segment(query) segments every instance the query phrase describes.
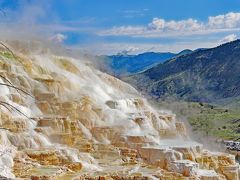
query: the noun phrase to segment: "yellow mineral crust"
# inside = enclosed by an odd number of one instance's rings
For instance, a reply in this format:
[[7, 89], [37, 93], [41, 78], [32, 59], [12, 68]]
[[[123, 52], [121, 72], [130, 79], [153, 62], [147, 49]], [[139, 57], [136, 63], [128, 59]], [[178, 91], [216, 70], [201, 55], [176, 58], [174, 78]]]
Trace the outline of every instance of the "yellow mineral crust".
[[[10, 86], [0, 85], [0, 100], [5, 104], [0, 106], [0, 175], [6, 177], [38, 180], [43, 179], [101, 179], [105, 180], [116, 179], [130, 179], [193, 180], [239, 180], [239, 166], [232, 155], [207, 151], [199, 144], [190, 140], [183, 122], [179, 121], [174, 114], [155, 109], [131, 86], [111, 76], [90, 67], [83, 61], [71, 58], [54, 56], [49, 53], [33, 54], [29, 51], [25, 51], [18, 41], [15, 46], [21, 49], [20, 53], [14, 52], [14, 57], [2, 48], [0, 55], [0, 81]], [[11, 87], [11, 84], [17, 88]]]

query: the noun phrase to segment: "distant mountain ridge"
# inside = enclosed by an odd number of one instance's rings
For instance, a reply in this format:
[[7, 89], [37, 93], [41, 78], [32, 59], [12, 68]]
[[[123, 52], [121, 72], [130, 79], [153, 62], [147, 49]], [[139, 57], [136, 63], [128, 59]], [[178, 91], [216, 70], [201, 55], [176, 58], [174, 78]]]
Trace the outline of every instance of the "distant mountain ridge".
[[164, 53], [150, 52], [146, 52], [141, 54], [135, 55], [126, 55], [122, 54], [102, 57], [103, 60], [106, 65], [102, 70], [107, 72], [116, 76], [122, 76], [137, 73], [145, 70], [152, 67], [157, 64], [165, 62], [165, 61], [177, 56], [190, 53], [193, 52], [190, 50], [184, 50], [179, 53], [163, 52]]
[[173, 58], [161, 64], [159, 64], [143, 72], [123, 78], [126, 81], [132, 84], [146, 94], [158, 99], [174, 98], [183, 100], [194, 101], [213, 102], [218, 101], [221, 99], [240, 96], [240, 39], [232, 42], [221, 45], [215, 48], [207, 49], [202, 49], [195, 51], [192, 53]]

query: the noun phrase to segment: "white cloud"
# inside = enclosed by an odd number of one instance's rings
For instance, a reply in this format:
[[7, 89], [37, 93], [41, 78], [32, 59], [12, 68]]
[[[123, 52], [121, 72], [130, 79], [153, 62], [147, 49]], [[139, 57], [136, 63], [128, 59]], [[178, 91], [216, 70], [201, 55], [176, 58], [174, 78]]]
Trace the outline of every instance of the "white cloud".
[[128, 52], [128, 54], [138, 54], [140, 53], [152, 51], [157, 52], [179, 52], [183, 50], [184, 49], [190, 49], [194, 50], [200, 48], [208, 48], [215, 47], [220, 44], [222, 44], [215, 40], [211, 41], [206, 41], [202, 40], [204, 41], [185, 42], [167, 43], [168, 44], [156, 43], [107, 43], [103, 43], [87, 44], [71, 46], [70, 48], [75, 49], [77, 49], [83, 52], [88, 54], [105, 55], [109, 55], [121, 53], [126, 50], [130, 47], [134, 47], [135, 51]]
[[134, 46], [128, 46], [128, 47], [120, 52], [120, 54], [127, 54], [136, 52], [140, 50], [138, 47]]
[[109, 30], [105, 30], [99, 33], [101, 34], [98, 35], [111, 35], [115, 36], [122, 35], [139, 35], [145, 33], [145, 28], [141, 26], [120, 26], [118, 27], [113, 27], [113, 28]]
[[145, 9], [137, 10], [125, 10], [122, 12], [124, 17], [127, 18], [129, 18], [142, 17], [146, 15], [146, 13], [150, 10], [146, 8]]
[[231, 12], [224, 15], [212, 16], [208, 18], [207, 22], [201, 22], [197, 20], [192, 18], [178, 21], [172, 20], [168, 21], [164, 19], [160, 18], [153, 18], [152, 22], [145, 26], [122, 26], [114, 27], [110, 29], [99, 32], [99, 36], [124, 36], [147, 37], [172, 37], [185, 36], [194, 35], [207, 34], [221, 32], [230, 32], [240, 30], [240, 13], [235, 13]]
[[237, 39], [237, 35], [235, 34], [232, 34], [228, 35], [223, 38], [218, 42], [223, 43], [224, 43], [233, 41]]
[[152, 22], [148, 25], [148, 29], [153, 30], [158, 30], [163, 32], [172, 31], [181, 31], [185, 30], [190, 31], [196, 31], [201, 28], [202, 28], [202, 26], [197, 20], [191, 19], [184, 20], [180, 21], [172, 21], [174, 20], [168, 21], [163, 20], [165, 19], [154, 18]]
[[235, 28], [239, 28], [240, 26], [240, 13], [235, 13], [231, 12], [229, 13], [224, 15], [220, 15], [213, 17], [209, 17], [208, 20], [208, 24], [210, 28], [224, 29], [224, 28], [228, 29]]
[[52, 41], [57, 43], [61, 43], [68, 38], [67, 37], [67, 36], [63, 34], [59, 33], [58, 33], [54, 35], [49, 39]]

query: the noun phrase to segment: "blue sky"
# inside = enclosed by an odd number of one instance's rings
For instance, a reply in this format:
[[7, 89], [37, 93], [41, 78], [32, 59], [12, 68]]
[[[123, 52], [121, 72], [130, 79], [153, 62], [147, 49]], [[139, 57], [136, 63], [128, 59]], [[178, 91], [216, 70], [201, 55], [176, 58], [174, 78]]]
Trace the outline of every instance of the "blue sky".
[[23, 34], [33, 34], [44, 37], [73, 48], [79, 49], [85, 52], [99, 54], [115, 54], [123, 51], [127, 51], [131, 54], [140, 53], [146, 51], [167, 51], [176, 52], [187, 48], [192, 49], [207, 47], [213, 47], [222, 43], [234, 40], [239, 37], [240, 23], [240, 0], [40, 0], [0, 0], [0, 5], [2, 12], [0, 18], [2, 26], [7, 27], [11, 26], [11, 29], [16, 29]]

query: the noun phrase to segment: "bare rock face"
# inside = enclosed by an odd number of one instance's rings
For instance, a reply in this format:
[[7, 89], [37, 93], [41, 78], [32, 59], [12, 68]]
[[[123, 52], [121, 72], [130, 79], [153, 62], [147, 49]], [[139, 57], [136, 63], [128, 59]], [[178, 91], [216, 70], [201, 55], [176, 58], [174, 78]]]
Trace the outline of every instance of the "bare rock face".
[[174, 114], [163, 111], [157, 110], [150, 106], [147, 101], [140, 96], [135, 89], [115, 78], [91, 68], [83, 62], [69, 58], [43, 54], [39, 55], [29, 55], [17, 54], [13, 57], [3, 50], [0, 54], [0, 82], [7, 84], [0, 87], [0, 118], [0, 175], [8, 178], [43, 179], [117, 179], [137, 179], [141, 180], [150, 179], [166, 179], [187, 180], [191, 179], [212, 180], [224, 179], [239, 180], [239, 167], [232, 155], [221, 153], [214, 153], [204, 150], [201, 144], [191, 141], [188, 137], [184, 124], [176, 118]]

